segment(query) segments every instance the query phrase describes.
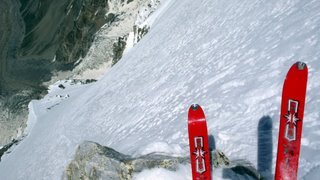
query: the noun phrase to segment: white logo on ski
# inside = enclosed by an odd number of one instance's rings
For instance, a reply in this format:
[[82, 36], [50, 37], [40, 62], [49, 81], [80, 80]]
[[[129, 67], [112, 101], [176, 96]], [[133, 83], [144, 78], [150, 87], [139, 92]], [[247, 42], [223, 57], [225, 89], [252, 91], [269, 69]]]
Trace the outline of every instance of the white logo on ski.
[[299, 103], [300, 102], [289, 99], [288, 104], [288, 112], [286, 116], [285, 114], [286, 122], [285, 133], [285, 137], [288, 141], [292, 141], [296, 140], [296, 124], [299, 119], [297, 118], [298, 108]]
[[204, 155], [206, 153], [203, 149], [204, 145], [203, 144], [203, 138], [201, 137], [195, 137], [194, 140], [195, 148], [195, 152], [192, 153], [196, 155], [196, 171], [201, 174], [202, 173], [206, 171]]

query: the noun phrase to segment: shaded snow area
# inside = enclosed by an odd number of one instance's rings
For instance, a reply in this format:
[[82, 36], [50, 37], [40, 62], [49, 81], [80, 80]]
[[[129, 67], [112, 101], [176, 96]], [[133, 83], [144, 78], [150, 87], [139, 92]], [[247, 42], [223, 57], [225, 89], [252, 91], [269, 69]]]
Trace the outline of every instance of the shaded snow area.
[[[297, 61], [305, 61], [309, 69], [309, 78], [301, 150], [299, 171], [298, 175], [299, 179], [313, 179], [320, 176], [320, 56], [320, 0], [271, 0], [267, 1], [255, 0], [204, 0], [198, 1], [190, 0], [176, 1], [172, 0], [155, 20], [149, 33], [129, 52], [98, 82], [79, 87], [71, 86], [58, 90], [61, 95], [69, 94], [68, 98], [62, 100], [55, 97], [50, 98], [51, 93], [41, 101], [32, 101], [34, 122], [28, 136], [8, 154], [3, 157], [0, 166], [0, 179], [60, 179], [65, 167], [72, 158], [78, 144], [86, 140], [93, 141], [126, 154], [137, 156], [141, 154], [155, 152], [168, 153], [179, 156], [188, 156], [187, 111], [192, 102], [202, 105], [206, 114], [209, 132], [214, 138], [216, 148], [223, 151], [231, 160], [246, 160], [255, 165], [258, 170], [266, 170], [273, 175], [275, 165], [279, 124], [279, 109], [283, 81], [290, 66]], [[161, 169], [150, 169], [134, 175], [135, 179], [191, 179], [191, 169], [189, 165], [182, 165], [177, 172]], [[213, 169], [213, 179], [223, 179], [229, 176], [221, 169]], [[271, 152], [260, 157], [261, 151]], [[264, 140], [258, 144], [258, 139]]]

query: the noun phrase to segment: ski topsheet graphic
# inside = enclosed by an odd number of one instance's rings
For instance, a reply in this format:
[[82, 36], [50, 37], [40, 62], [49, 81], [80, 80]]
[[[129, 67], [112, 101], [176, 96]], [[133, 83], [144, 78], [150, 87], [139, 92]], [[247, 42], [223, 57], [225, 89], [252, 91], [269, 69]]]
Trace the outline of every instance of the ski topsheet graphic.
[[202, 109], [199, 105], [195, 104], [194, 104], [189, 108], [188, 117], [188, 127], [189, 139], [190, 153], [190, 157], [192, 169], [192, 174], [193, 180], [211, 180], [210, 157], [207, 128], [206, 121], [204, 113]]
[[277, 180], [293, 180], [297, 179], [297, 175], [299, 159], [301, 139], [304, 110], [306, 93], [306, 89], [308, 76], [308, 69], [305, 63], [297, 62], [290, 69], [287, 74], [283, 87], [281, 107], [280, 120], [279, 134], [278, 141], [278, 147], [276, 167], [275, 178]]

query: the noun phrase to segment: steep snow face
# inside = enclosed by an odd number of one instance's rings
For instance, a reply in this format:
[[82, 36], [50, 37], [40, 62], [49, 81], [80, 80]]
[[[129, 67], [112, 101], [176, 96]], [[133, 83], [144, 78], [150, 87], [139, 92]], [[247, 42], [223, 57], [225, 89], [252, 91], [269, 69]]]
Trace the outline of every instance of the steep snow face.
[[[316, 177], [320, 176], [320, 124], [319, 120], [320, 88], [320, 46], [319, 42], [320, 30], [320, 2], [315, 0], [306, 1], [300, 0], [272, 0], [268, 1], [252, 0], [239, 1], [235, 0], [219, 1], [201, 0], [172, 1], [155, 21], [149, 33], [129, 52], [98, 82], [90, 86], [77, 89], [70, 89], [70, 97], [39, 116], [33, 115], [37, 119], [26, 138], [8, 155], [4, 156], [0, 166], [0, 177], [8, 179], [59, 179], [65, 166], [72, 157], [77, 145], [84, 140], [94, 141], [111, 147], [123, 153], [134, 155], [160, 150], [177, 155], [188, 155], [187, 110], [191, 103], [198, 103], [203, 106], [207, 117], [209, 133], [214, 136], [217, 149], [221, 150], [232, 159], [245, 159], [257, 165], [258, 158], [258, 138], [264, 129], [258, 128], [259, 122], [266, 119], [271, 121], [267, 125], [273, 127], [271, 135], [264, 138], [272, 145], [272, 153], [268, 155], [274, 161], [264, 166], [274, 169], [277, 146], [279, 119], [279, 109], [282, 86], [287, 70], [297, 61], [305, 61], [309, 68], [309, 78], [299, 170], [299, 179]], [[166, 171], [160, 170], [144, 171], [135, 177], [151, 177]], [[164, 177], [183, 177], [191, 171], [184, 166], [177, 174], [171, 176], [169, 172]], [[37, 102], [33, 109], [46, 108], [49, 98]], [[222, 170], [213, 170], [219, 178], [224, 178]], [[67, 87], [64, 91], [69, 91]]]

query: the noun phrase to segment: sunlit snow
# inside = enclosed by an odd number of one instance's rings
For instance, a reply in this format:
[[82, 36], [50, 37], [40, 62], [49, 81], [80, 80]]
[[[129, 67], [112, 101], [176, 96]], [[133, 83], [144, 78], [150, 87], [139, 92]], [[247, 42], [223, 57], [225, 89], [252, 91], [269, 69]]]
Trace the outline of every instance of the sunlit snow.
[[[320, 176], [320, 65], [320, 0], [270, 0], [266, 1], [256, 0], [204, 0], [198, 1], [192, 0], [170, 1], [161, 13], [155, 13], [157, 16], [149, 33], [135, 46], [98, 82], [84, 86], [68, 86], [64, 89], [53, 91], [40, 101], [33, 101], [30, 105], [30, 118], [33, 123], [28, 136], [9, 154], [4, 156], [0, 164], [0, 179], [60, 179], [64, 169], [73, 156], [77, 145], [85, 140], [94, 141], [126, 154], [137, 156], [141, 154], [160, 151], [188, 157], [187, 110], [192, 103], [197, 103], [203, 106], [206, 115], [209, 133], [214, 136], [217, 149], [222, 150], [231, 160], [244, 159], [257, 166], [258, 154], [259, 121], [271, 118], [272, 134], [267, 139], [271, 141], [272, 149], [272, 165], [272, 173], [274, 173], [278, 134], [280, 101], [283, 81], [290, 66], [297, 61], [307, 62], [309, 70], [309, 78], [300, 157], [299, 179], [313, 179]], [[187, 179], [191, 179], [191, 170], [189, 166], [182, 165], [177, 172], [158, 169], [147, 170], [135, 175], [135, 179]], [[224, 179], [221, 169], [213, 169], [213, 178]], [[67, 93], [69, 98], [63, 98]]]

